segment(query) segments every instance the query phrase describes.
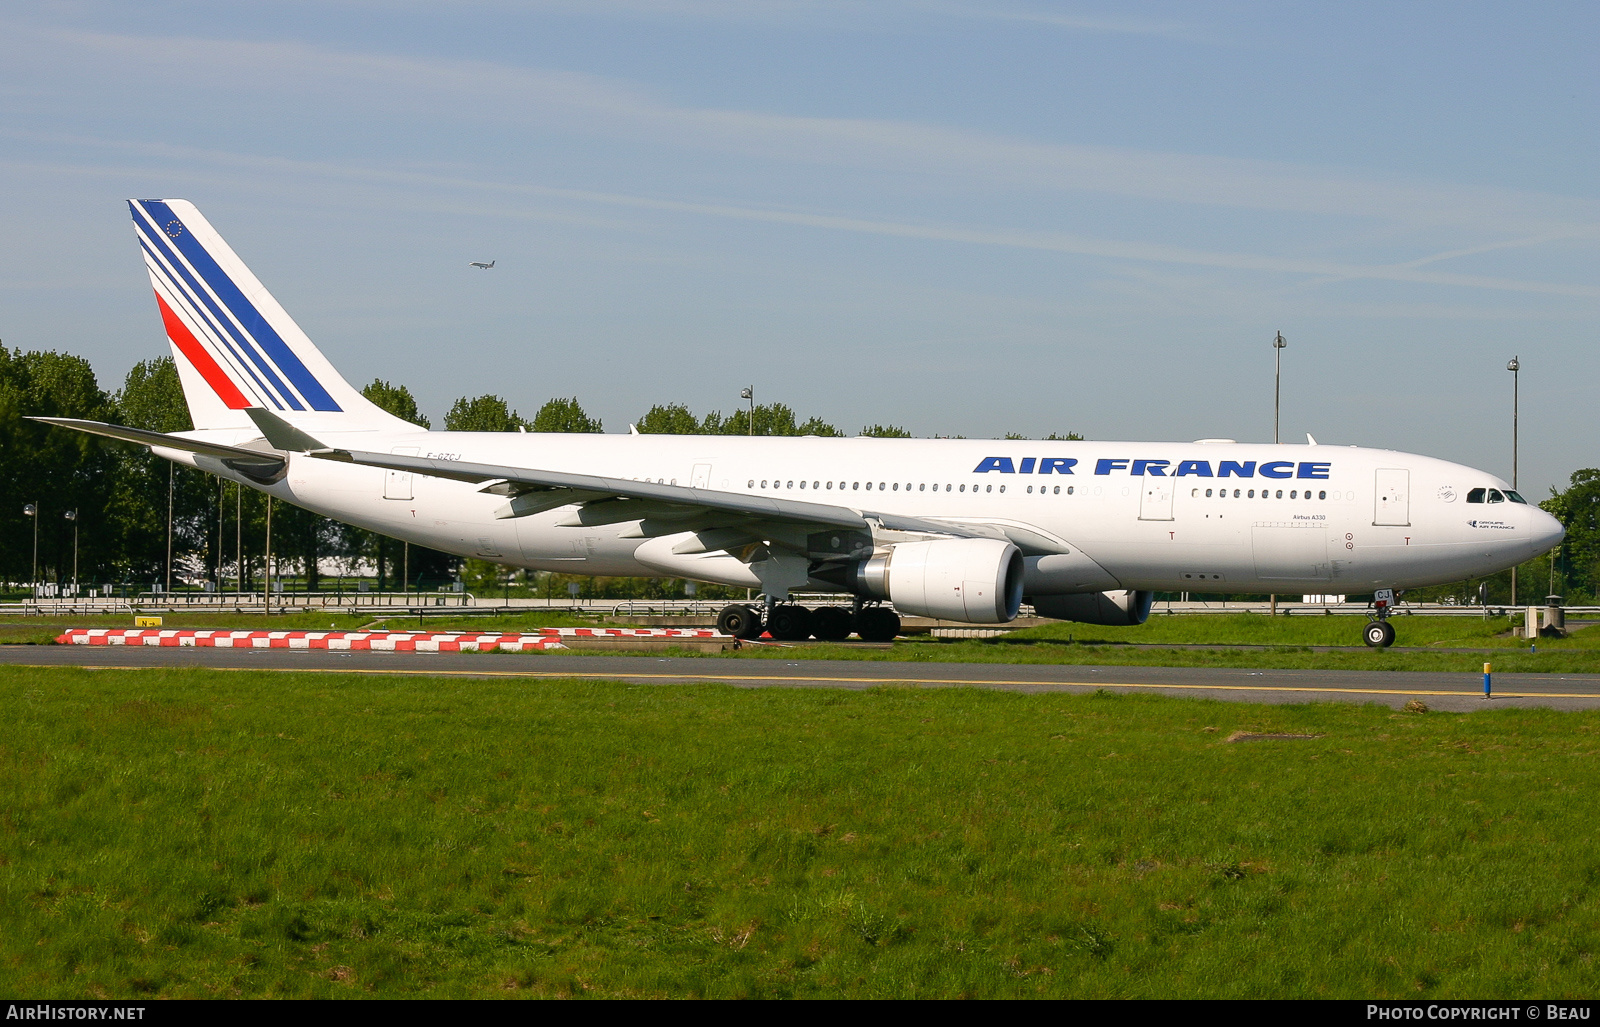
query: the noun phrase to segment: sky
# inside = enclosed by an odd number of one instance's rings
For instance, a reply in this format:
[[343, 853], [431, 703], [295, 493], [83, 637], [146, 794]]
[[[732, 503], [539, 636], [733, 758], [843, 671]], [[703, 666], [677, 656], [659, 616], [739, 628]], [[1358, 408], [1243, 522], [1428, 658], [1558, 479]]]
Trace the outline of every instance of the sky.
[[615, 432], [659, 402], [732, 412], [742, 387], [852, 432], [872, 423], [900, 424], [919, 436], [1077, 433], [1103, 440], [1272, 439], [1275, 333], [1283, 332], [1281, 438], [1424, 452], [1511, 477], [1512, 356], [1520, 357], [1520, 486], [1536, 502], [1578, 468], [1600, 466], [1594, 416], [1600, 372], [1600, 60], [1600, 6], [1582, 3], [1052, 3], [1041, 0], [490, 0], [118, 3], [81, 0], [0, 6], [0, 341], [12, 349], [76, 352], [114, 389], [135, 362], [168, 352], [124, 202], [130, 197], [191, 199], [354, 385], [379, 377], [408, 386], [437, 424], [455, 398], [494, 392], [528, 416], [550, 397], [573, 396]]

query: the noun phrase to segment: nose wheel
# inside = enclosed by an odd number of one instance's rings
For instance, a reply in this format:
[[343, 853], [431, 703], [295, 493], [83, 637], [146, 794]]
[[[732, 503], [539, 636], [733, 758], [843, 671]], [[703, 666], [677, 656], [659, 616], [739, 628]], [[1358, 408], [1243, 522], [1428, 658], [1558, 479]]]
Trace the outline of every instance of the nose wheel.
[[1378, 648], [1387, 648], [1394, 643], [1396, 635], [1394, 626], [1385, 619], [1371, 622], [1367, 625], [1364, 631], [1364, 641], [1369, 647]]

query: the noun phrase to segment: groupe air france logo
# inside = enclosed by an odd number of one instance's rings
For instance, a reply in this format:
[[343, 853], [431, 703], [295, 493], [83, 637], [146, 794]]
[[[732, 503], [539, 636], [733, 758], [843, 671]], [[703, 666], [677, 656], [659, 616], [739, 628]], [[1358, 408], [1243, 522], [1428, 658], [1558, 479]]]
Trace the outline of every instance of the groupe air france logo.
[[172, 238], [178, 238], [184, 231], [184, 227], [179, 220], [173, 218], [165, 227], [165, 234]]

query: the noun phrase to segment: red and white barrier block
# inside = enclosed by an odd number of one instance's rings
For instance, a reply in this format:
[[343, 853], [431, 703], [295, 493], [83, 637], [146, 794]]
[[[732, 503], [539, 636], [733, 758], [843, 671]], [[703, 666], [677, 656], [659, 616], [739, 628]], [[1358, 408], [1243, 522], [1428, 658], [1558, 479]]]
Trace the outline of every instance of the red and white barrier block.
[[650, 639], [694, 638], [710, 639], [726, 637], [707, 629], [548, 628], [532, 633], [474, 632], [450, 631], [246, 631], [154, 629], [72, 629], [57, 637], [57, 643], [98, 646], [142, 646], [418, 652], [513, 651], [564, 649], [563, 638]]

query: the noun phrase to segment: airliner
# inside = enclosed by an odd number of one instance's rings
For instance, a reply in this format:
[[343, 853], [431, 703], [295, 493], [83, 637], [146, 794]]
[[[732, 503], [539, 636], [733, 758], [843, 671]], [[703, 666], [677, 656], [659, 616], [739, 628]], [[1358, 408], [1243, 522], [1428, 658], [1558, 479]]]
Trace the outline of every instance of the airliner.
[[[521, 568], [576, 574], [672, 577], [753, 589], [762, 602], [723, 609], [718, 624], [733, 636], [892, 639], [907, 615], [978, 624], [1011, 622], [1026, 602], [1041, 616], [1104, 625], [1143, 624], [1155, 593], [1375, 593], [1375, 615], [1363, 638], [1377, 648], [1394, 643], [1388, 603], [1400, 590], [1488, 575], [1547, 551], [1563, 539], [1562, 525], [1491, 473], [1424, 456], [1368, 448], [1203, 440], [1191, 443], [514, 433], [429, 431], [383, 411], [347, 382], [191, 203], [173, 199], [129, 201], [137, 234], [195, 429], [169, 434], [76, 419], [38, 420], [144, 445], [166, 459], [225, 478], [325, 516], [437, 550]], [[853, 603], [807, 609], [792, 596], [816, 591], [848, 595]]]

